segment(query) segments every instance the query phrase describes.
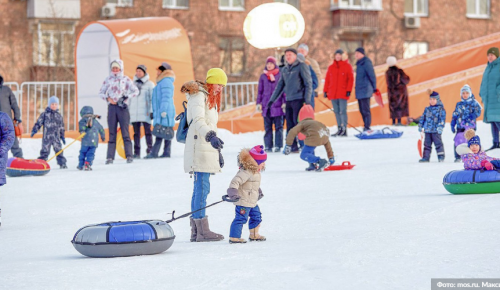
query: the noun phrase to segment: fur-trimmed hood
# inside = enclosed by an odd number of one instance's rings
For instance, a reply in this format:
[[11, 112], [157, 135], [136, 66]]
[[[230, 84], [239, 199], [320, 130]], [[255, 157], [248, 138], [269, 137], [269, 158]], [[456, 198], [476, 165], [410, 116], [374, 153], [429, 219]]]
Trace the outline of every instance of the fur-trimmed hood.
[[175, 74], [173, 70], [166, 70], [164, 71], [158, 76], [156, 80], [158, 84], [162, 79], [169, 77], [172, 77], [175, 81]]
[[184, 93], [192, 95], [197, 93], [200, 91], [201, 91], [208, 95], [208, 91], [206, 87], [206, 83], [203, 82], [198, 80], [193, 80], [195, 81], [189, 81], [183, 84], [183, 85], [181, 88], [181, 92]]
[[257, 163], [249, 153], [250, 149], [245, 148], [241, 150], [238, 156], [238, 166], [243, 169], [250, 171], [255, 174], [259, 171], [259, 167]]
[[[110, 62], [110, 75], [112, 77], [123, 77], [124, 75], [124, 64], [122, 60], [120, 59], [115, 59]], [[119, 65], [121, 70], [120, 71], [116, 76], [114, 74], [111, 70], [112, 70], [112, 64], [115, 62]]]
[[[145, 84], [145, 83], [149, 81], [150, 77], [149, 74], [146, 73], [144, 76], [145, 77], [140, 78], [141, 81]], [[133, 80], [134, 82], [138, 80], [140, 79], [139, 78], [135, 75], [134, 74]]]

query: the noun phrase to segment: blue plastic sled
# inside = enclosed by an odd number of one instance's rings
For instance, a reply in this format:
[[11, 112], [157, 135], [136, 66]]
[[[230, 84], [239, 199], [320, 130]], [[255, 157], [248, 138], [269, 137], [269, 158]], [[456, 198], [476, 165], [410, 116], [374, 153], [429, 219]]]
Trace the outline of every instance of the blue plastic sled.
[[388, 127], [386, 127], [381, 130], [370, 130], [356, 135], [354, 136], [362, 140], [367, 139], [373, 139], [394, 138], [398, 138], [402, 136], [404, 132], [391, 129]]

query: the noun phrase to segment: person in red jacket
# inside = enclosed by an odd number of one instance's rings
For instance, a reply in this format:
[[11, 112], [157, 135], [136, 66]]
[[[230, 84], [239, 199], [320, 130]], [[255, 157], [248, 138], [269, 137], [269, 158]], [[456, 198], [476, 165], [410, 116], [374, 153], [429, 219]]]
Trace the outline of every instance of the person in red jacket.
[[329, 67], [325, 78], [324, 91], [324, 97], [329, 99], [332, 103], [338, 126], [338, 131], [331, 135], [335, 137], [338, 136], [347, 137], [347, 100], [349, 99], [353, 86], [353, 70], [350, 64], [346, 61], [342, 60], [343, 51], [339, 48], [335, 53], [333, 62]]

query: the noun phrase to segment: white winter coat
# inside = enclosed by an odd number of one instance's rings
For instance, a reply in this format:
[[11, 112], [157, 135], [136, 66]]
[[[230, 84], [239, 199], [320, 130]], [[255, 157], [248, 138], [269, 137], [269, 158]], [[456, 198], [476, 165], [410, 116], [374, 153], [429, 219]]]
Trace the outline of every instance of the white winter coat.
[[207, 133], [211, 131], [217, 132], [218, 114], [216, 108], [209, 109], [207, 102], [207, 98], [208, 92], [197, 82], [192, 81], [187, 83], [183, 86], [182, 91], [186, 93], [186, 97], [188, 101], [187, 106], [187, 120], [188, 124], [192, 121], [188, 131], [185, 145], [184, 158], [184, 169], [186, 173], [196, 172], [213, 173], [218, 173], [222, 171], [219, 163], [219, 152], [210, 145], [212, 144], [204, 139]]
[[[151, 125], [151, 119], [150, 114], [153, 112], [152, 107], [152, 93], [155, 86], [153, 82], [149, 80], [149, 75], [147, 74], [141, 79], [143, 83], [141, 88], [140, 93], [137, 97], [130, 100], [129, 101], [130, 123], [138, 122], [145, 122]], [[138, 79], [137, 76], [134, 76], [134, 85]]]

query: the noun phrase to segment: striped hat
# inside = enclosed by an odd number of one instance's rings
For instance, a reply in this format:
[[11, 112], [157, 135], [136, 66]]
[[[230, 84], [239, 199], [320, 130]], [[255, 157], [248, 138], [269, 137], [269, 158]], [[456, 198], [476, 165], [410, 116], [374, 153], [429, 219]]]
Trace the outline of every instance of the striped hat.
[[257, 163], [259, 165], [262, 163], [266, 162], [267, 158], [267, 154], [264, 150], [264, 146], [262, 145], [257, 145], [250, 150], [249, 153], [252, 157]]

